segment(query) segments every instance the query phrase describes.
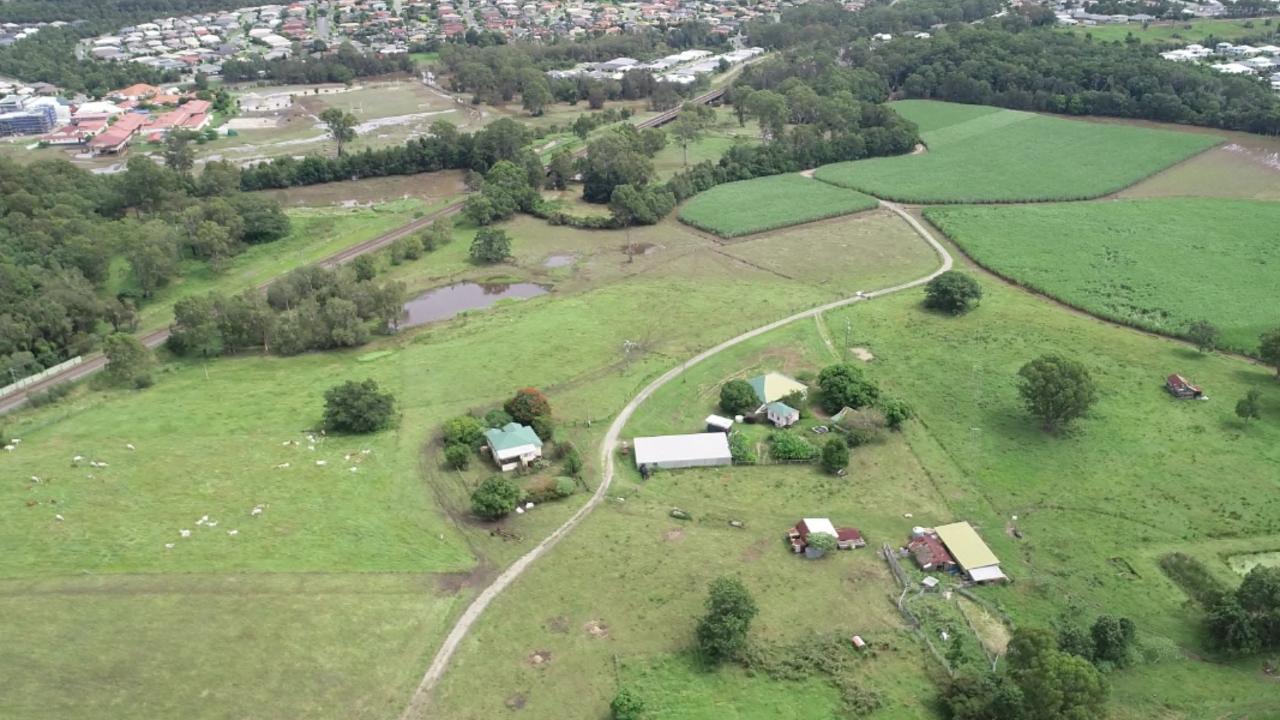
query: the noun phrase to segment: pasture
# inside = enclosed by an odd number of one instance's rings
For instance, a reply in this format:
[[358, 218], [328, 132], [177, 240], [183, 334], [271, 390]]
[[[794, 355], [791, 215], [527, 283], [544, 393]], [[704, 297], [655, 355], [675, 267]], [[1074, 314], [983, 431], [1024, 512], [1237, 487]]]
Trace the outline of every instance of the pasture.
[[1018, 111], [915, 100], [892, 103], [897, 112], [921, 126], [926, 153], [838, 163], [818, 168], [814, 177], [828, 183], [896, 201], [927, 204], [952, 203], [1057, 201], [1090, 199], [1116, 192], [1221, 142], [1216, 136], [1063, 119]]
[[[444, 418], [497, 405], [516, 387], [538, 385], [551, 397], [561, 436], [583, 447], [588, 479], [598, 477], [593, 446], [606, 422], [639, 387], [674, 363], [721, 338], [863, 287], [867, 273], [893, 273], [856, 264], [859, 249], [874, 252], [881, 233], [859, 233], [865, 245], [834, 261], [848, 267], [846, 285], [820, 288], [745, 265], [674, 222], [632, 232], [633, 242], [653, 245], [650, 254], [628, 254], [625, 234], [578, 231], [523, 218], [507, 225], [515, 237], [515, 264], [480, 269], [465, 263], [467, 227], [451, 245], [388, 272], [417, 290], [467, 278], [553, 280], [551, 295], [424, 326], [352, 351], [281, 358], [254, 355], [166, 364], [148, 391], [77, 392], [59, 403], [8, 417], [8, 430], [24, 442], [0, 460], [8, 477], [26, 479], [0, 488], [0, 502], [16, 509], [0, 531], [0, 543], [24, 549], [0, 560], [4, 605], [24, 622], [18, 641], [0, 652], [0, 668], [14, 691], [6, 696], [24, 718], [94, 717], [105, 707], [155, 708], [154, 714], [194, 717], [386, 717], [407, 698], [449, 619], [494, 570], [528, 548], [572, 511], [582, 496], [504, 521], [500, 536], [466, 517], [466, 498], [484, 467], [461, 474], [443, 468], [436, 434]], [[398, 425], [390, 431], [360, 437], [307, 438], [320, 416], [322, 390], [345, 379], [374, 378], [399, 398]], [[266, 677], [290, 685], [287, 691], [226, 699], [239, 687]], [[578, 256], [573, 267], [547, 269], [545, 258], [564, 251]], [[641, 320], [656, 297], [680, 297], [658, 317]], [[896, 281], [918, 275], [919, 260], [905, 257]], [[75, 652], [66, 652], [65, 637], [75, 637]]]
[[878, 202], [869, 196], [816, 182], [798, 174], [786, 174], [724, 184], [698, 194], [686, 202], [678, 213], [680, 220], [690, 225], [726, 238], [762, 232], [792, 225], [863, 211], [876, 207]]
[[1180, 46], [1192, 43], [1203, 43], [1207, 40], [1234, 42], [1244, 39], [1274, 38], [1277, 30], [1277, 18], [1247, 18], [1243, 19], [1193, 19], [1181, 22], [1158, 21], [1148, 24], [1145, 28], [1140, 24], [1117, 24], [1086, 26], [1062, 27], [1061, 31], [1090, 36], [1096, 41], [1107, 42], [1124, 42], [1130, 37], [1144, 43], [1173, 46]]
[[1239, 352], [1256, 353], [1259, 334], [1280, 322], [1271, 306], [1275, 288], [1280, 286], [1280, 248], [1274, 243], [1275, 229], [1280, 223], [1280, 203], [1190, 198], [1031, 206], [930, 208], [924, 214], [980, 264], [1023, 285], [1101, 317], [1169, 335], [1183, 335], [1192, 323], [1206, 319], [1222, 330], [1224, 345]]
[[[1172, 549], [1216, 547], [1221, 538], [1234, 538], [1232, 547], [1274, 549], [1280, 520], [1273, 468], [1280, 459], [1280, 392], [1267, 370], [1055, 309], [1049, 302], [980, 274], [987, 293], [979, 309], [959, 318], [927, 312], [913, 290], [827, 314], [827, 326], [851, 329], [850, 344], [871, 349], [876, 359], [865, 366], [885, 391], [910, 403], [920, 416], [903, 433], [854, 450], [848, 478], [835, 479], [803, 466], [734, 467], [662, 472], [643, 483], [621, 456], [621, 475], [609, 501], [489, 609], [440, 686], [438, 711], [449, 717], [480, 718], [502, 713], [506, 702], [519, 697], [522, 718], [555, 718], [567, 704], [601, 714], [620, 683], [630, 686], [673, 718], [793, 716], [803, 706], [820, 718], [833, 706], [825, 684], [785, 682], [760, 702], [732, 669], [708, 675], [684, 661], [706, 582], [722, 572], [741, 576], [762, 608], [753, 633], [769, 643], [799, 642], [817, 632], [863, 632], [896, 648], [863, 665], [865, 685], [879, 692], [885, 706], [870, 718], [930, 717], [934, 664], [901, 628], [890, 598], [893, 586], [882, 561], [862, 549], [811, 563], [791, 557], [780, 534], [798, 515], [819, 514], [860, 527], [871, 544], [901, 542], [913, 525], [967, 518], [999, 556], [1014, 583], [976, 591], [1018, 623], [1089, 622], [1100, 613], [1126, 614], [1139, 624], [1139, 661], [1133, 668], [1110, 673], [1112, 716], [1124, 720], [1265, 714], [1274, 706], [1274, 688], [1255, 662], [1221, 663], [1205, 656], [1197, 612], [1161, 573], [1155, 560]], [[772, 369], [798, 374], [834, 361], [842, 348], [828, 348], [816, 323], [804, 322], [774, 331], [697, 366], [642, 405], [623, 436], [698, 431], [723, 381]], [[1055, 437], [1044, 434], [1019, 405], [1013, 382], [1019, 366], [1042, 352], [1062, 352], [1085, 362], [1100, 384], [1100, 403], [1074, 430]], [[1193, 375], [1216, 396], [1209, 402], [1177, 402], [1160, 385], [1171, 368]], [[1252, 387], [1263, 391], [1265, 420], [1244, 428], [1232, 414], [1233, 400]], [[1219, 573], [1230, 576], [1226, 558], [1209, 554]], [[672, 506], [692, 513], [690, 522], [669, 518]], [[530, 653], [544, 649], [551, 662], [531, 665]]]

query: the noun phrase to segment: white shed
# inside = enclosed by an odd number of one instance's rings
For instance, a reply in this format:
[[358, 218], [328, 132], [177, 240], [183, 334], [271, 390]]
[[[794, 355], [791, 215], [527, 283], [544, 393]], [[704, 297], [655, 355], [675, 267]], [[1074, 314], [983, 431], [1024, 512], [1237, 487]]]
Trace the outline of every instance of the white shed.
[[719, 432], [636, 438], [634, 442], [635, 455], [637, 466], [668, 469], [708, 466], [731, 465], [732, 459], [726, 434]]

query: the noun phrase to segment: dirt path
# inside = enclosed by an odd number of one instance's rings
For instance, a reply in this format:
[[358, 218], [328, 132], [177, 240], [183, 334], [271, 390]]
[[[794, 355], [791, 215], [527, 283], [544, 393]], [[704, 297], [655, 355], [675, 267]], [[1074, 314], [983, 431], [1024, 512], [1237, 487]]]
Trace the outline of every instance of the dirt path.
[[525, 570], [571, 532], [595, 509], [604, 502], [615, 475], [615, 449], [627, 422], [640, 405], [660, 389], [692, 367], [730, 348], [769, 332], [800, 320], [816, 317], [828, 311], [922, 285], [953, 266], [953, 259], [943, 245], [936, 240], [924, 226], [896, 203], [883, 202], [882, 206], [896, 214], [909, 224], [916, 233], [929, 244], [941, 260], [940, 266], [928, 275], [900, 284], [868, 293], [862, 293], [803, 311], [759, 327], [725, 341], [672, 368], [650, 383], [628, 402], [610, 425], [600, 446], [599, 455], [603, 469], [602, 480], [590, 499], [563, 524], [505, 570], [477, 596], [452, 628], [437, 652], [401, 716], [401, 720], [416, 720], [424, 716], [430, 693], [448, 668], [451, 658], [472, 627], [492, 601], [522, 575]]

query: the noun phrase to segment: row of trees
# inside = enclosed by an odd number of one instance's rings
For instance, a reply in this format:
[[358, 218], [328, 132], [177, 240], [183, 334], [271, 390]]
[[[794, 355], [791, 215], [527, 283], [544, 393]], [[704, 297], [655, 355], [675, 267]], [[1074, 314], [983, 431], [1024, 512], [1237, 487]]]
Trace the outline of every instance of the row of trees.
[[[197, 261], [216, 272], [225, 268], [230, 258], [247, 246], [274, 241], [290, 232], [289, 219], [274, 201], [238, 192], [235, 176], [215, 162], [198, 180], [139, 156], [130, 158], [126, 171], [110, 176], [92, 174], [63, 161], [39, 161], [23, 165], [0, 159], [0, 371], [11, 381], [93, 349], [106, 327], [112, 332], [135, 330], [137, 306], [178, 275], [182, 261]], [[113, 260], [127, 260], [130, 277], [126, 289], [111, 297], [104, 292]]]
[[384, 56], [371, 53], [360, 53], [348, 43], [343, 43], [335, 51], [311, 54], [288, 59], [266, 60], [260, 57], [228, 60], [223, 65], [223, 77], [226, 82], [265, 80], [283, 84], [348, 83], [355, 79], [393, 73], [414, 73], [415, 62], [406, 54]]
[[353, 267], [330, 270], [316, 267], [301, 268], [293, 271], [272, 285], [265, 296], [253, 291], [230, 297], [216, 293], [184, 298], [175, 304], [169, 347], [178, 355], [208, 357], [256, 348], [268, 353], [291, 355], [311, 350], [358, 346], [367, 342], [372, 332], [391, 332], [395, 327], [402, 312], [406, 291], [402, 282], [375, 282], [366, 263], [357, 262]]

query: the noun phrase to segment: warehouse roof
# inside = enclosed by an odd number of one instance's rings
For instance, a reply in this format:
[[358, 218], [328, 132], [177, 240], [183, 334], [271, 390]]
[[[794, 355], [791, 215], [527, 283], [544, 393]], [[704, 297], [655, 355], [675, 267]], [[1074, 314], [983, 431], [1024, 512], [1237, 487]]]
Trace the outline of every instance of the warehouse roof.
[[647, 437], [637, 437], [634, 442], [636, 462], [640, 465], [719, 459], [727, 460], [731, 458], [727, 436], [721, 432]]
[[988, 566], [999, 565], [1000, 561], [988, 547], [969, 523], [963, 521], [936, 527], [935, 531], [962, 569], [967, 570]]

